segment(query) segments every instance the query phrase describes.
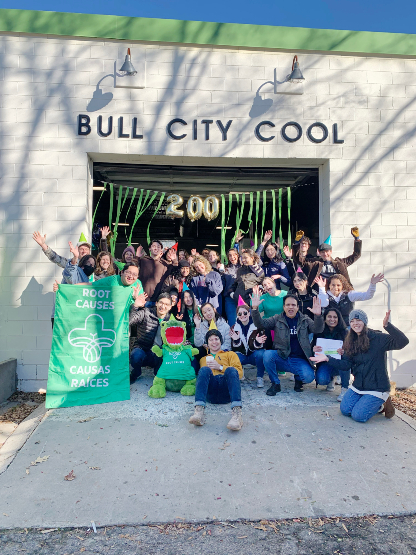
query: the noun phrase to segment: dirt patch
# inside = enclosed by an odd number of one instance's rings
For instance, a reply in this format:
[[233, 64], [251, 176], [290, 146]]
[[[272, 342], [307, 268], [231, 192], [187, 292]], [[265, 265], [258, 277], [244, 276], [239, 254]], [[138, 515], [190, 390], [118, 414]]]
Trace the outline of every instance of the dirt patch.
[[408, 389], [406, 390], [396, 390], [395, 394], [392, 398], [393, 403], [395, 407], [412, 418], [416, 419], [416, 391]]
[[11, 422], [17, 424], [19, 424], [26, 418], [41, 404], [45, 401], [45, 395], [37, 392], [30, 393], [17, 391], [7, 401], [13, 405], [11, 407], [6, 409], [0, 416], [0, 422]]

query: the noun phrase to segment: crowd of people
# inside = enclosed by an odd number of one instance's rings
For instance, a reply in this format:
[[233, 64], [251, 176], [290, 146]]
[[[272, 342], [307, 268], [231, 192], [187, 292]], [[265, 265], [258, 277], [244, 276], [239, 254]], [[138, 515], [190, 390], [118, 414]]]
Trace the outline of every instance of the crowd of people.
[[[390, 322], [390, 311], [383, 321], [384, 333], [369, 329], [367, 313], [355, 307], [355, 303], [373, 299], [377, 284], [385, 277], [381, 274], [371, 276], [368, 289], [364, 292], [355, 291], [347, 269], [360, 258], [362, 246], [358, 228], [352, 228], [351, 232], [354, 239], [353, 254], [345, 258], [333, 257], [331, 244], [322, 243], [315, 254], [310, 253], [311, 240], [299, 230], [293, 245], [284, 247], [272, 241], [272, 231], [267, 231], [257, 248], [241, 248], [242, 234], [238, 232], [236, 245], [227, 252], [227, 264], [222, 264], [217, 251], [206, 248], [200, 253], [194, 248], [190, 253], [176, 246], [166, 249], [161, 241], [153, 240], [149, 245], [149, 254], [141, 247], [126, 246], [119, 261], [108, 252], [107, 238], [111, 230], [105, 226], [101, 231], [100, 251], [97, 257], [92, 255], [90, 243], [69, 244], [72, 259], [63, 258], [46, 245], [46, 237], [37, 232], [32, 235], [49, 260], [63, 268], [62, 284], [71, 284], [120, 286], [133, 288], [130, 312], [130, 383], [136, 382], [145, 366], [153, 368], [155, 376], [163, 360], [153, 354], [152, 347], [162, 345], [160, 324], [172, 316], [186, 323], [187, 341], [199, 351], [192, 364], [196, 373], [195, 413], [188, 422], [198, 426], [205, 424], [205, 403], [231, 403], [232, 415], [227, 428], [238, 431], [243, 425], [240, 381], [244, 378], [244, 365], [252, 364], [257, 370], [257, 388], [263, 388], [265, 372], [271, 382], [265, 394], [273, 397], [281, 391], [280, 376], [289, 373], [294, 382], [294, 391], [301, 394], [304, 385], [314, 382], [332, 392], [340, 384], [339, 400], [341, 412], [359, 422], [365, 422], [381, 410], [389, 419], [394, 415], [385, 351], [404, 348], [408, 342], [407, 337]], [[330, 354], [322, 349], [321, 340], [337, 340], [339, 347]], [[60, 286], [55, 282], [54, 291]]]

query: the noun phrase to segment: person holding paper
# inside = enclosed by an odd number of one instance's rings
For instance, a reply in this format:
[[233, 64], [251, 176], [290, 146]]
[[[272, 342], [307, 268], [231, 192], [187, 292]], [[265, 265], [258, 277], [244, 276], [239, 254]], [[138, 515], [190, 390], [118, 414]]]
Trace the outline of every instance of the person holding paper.
[[317, 363], [326, 362], [337, 371], [344, 371], [350, 368], [355, 381], [350, 385], [341, 402], [340, 409], [343, 415], [349, 416], [355, 421], [364, 423], [377, 414], [384, 405], [383, 411], [386, 418], [393, 418], [395, 410], [390, 397], [390, 383], [387, 368], [387, 351], [403, 349], [409, 343], [409, 339], [397, 328], [389, 322], [390, 310], [386, 314], [383, 321], [383, 327], [387, 334], [367, 328], [368, 318], [365, 311], [355, 309], [350, 313], [349, 322], [351, 327], [344, 341], [344, 348], [345, 352], [340, 361], [321, 353], [316, 353], [310, 360]]
[[[347, 329], [345, 323], [339, 310], [335, 308], [328, 308], [324, 313], [325, 326], [323, 332], [315, 334], [312, 341], [313, 352], [317, 354], [322, 353], [340, 359], [343, 352], [343, 342], [347, 333]], [[327, 386], [327, 391], [335, 391], [335, 382], [338, 372], [327, 363], [323, 362], [316, 365], [315, 380], [317, 385]], [[341, 372], [341, 392], [337, 399], [340, 403], [349, 386], [350, 370]]]

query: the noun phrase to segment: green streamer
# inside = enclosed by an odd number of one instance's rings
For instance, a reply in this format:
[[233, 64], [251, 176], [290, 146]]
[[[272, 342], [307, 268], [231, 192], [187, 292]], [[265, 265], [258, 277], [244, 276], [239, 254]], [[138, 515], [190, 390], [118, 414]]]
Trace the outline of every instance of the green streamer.
[[262, 242], [263, 241], [264, 233], [264, 228], [266, 212], [267, 200], [267, 191], [265, 190], [263, 190], [263, 207], [262, 218], [261, 237], [260, 236]]
[[95, 209], [94, 212], [92, 220], [92, 227], [93, 227], [97, 210], [101, 200], [103, 194], [106, 190], [106, 187], [107, 183], [104, 183], [104, 187], [103, 191], [102, 191]]
[[279, 233], [279, 240], [281, 252], [283, 249], [283, 245], [282, 226], [281, 216], [282, 212], [282, 188], [280, 188], [279, 191], [279, 200], [278, 198], [279, 206], [279, 226], [280, 224]]
[[146, 195], [144, 200], [142, 203], [141, 201], [143, 194], [143, 190], [141, 190], [141, 194], [139, 200], [134, 221], [132, 227], [129, 239], [129, 244], [131, 244], [131, 240], [134, 228], [138, 220], [141, 216], [149, 207], [155, 198], [159, 192], [155, 192], [146, 206], [146, 203], [148, 198], [150, 194], [150, 190], [146, 190]]
[[271, 191], [272, 197], [272, 240], [274, 244], [275, 242], [276, 220], [276, 207], [275, 190], [273, 190]]
[[250, 205], [248, 217], [248, 224], [247, 231], [241, 230], [243, 234], [248, 234], [250, 230], [250, 228], [252, 221], [253, 202], [253, 192], [250, 192]]
[[225, 238], [226, 234], [225, 223], [225, 198], [224, 194], [221, 194], [221, 263], [224, 264], [226, 263], [226, 253]]
[[[147, 230], [147, 241], [149, 245], [150, 243], [150, 226], [152, 222], [153, 219], [159, 210], [162, 204], [166, 193], [164, 192], [162, 192], [160, 197], [159, 202], [155, 211], [152, 217], [149, 222]], [[159, 192], [156, 192], [156, 196], [158, 193]]]
[[228, 210], [227, 227], [229, 222], [231, 212], [232, 204], [232, 193], [229, 193], [229, 197]]
[[114, 257], [115, 247], [118, 234], [118, 225], [122, 207], [122, 194], [123, 188], [124, 187], [120, 186], [119, 191], [117, 206], [116, 219], [114, 226], [113, 235], [110, 240], [110, 248], [112, 256]]
[[292, 244], [291, 237], [291, 224], [290, 220], [291, 216], [291, 188], [287, 186], [287, 195], [288, 215], [288, 245], [290, 249], [291, 247], [291, 242]]
[[258, 222], [260, 203], [260, 191], [257, 191], [256, 196], [256, 218], [255, 223], [254, 248], [257, 249], [258, 245]]
[[133, 190], [132, 196], [129, 207], [126, 214], [126, 221], [128, 216], [128, 215], [132, 206], [134, 200], [137, 192], [137, 190], [135, 187]]
[[112, 214], [113, 210], [114, 194], [114, 187], [112, 183], [110, 183], [110, 199], [109, 218], [109, 225], [110, 231], [112, 228]]
[[[242, 198], [241, 207], [237, 208], [236, 221], [236, 229], [231, 246], [232, 249], [234, 246], [237, 235], [240, 230], [241, 223], [243, 215], [245, 202], [245, 193], [243, 193]], [[234, 193], [236, 194], [238, 204], [240, 204], [239, 195], [238, 193]]]

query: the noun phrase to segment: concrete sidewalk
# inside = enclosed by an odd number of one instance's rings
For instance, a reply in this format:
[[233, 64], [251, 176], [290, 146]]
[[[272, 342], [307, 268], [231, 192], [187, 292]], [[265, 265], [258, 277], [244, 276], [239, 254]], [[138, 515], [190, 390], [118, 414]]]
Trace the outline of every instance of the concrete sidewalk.
[[[9, 467], [0, 477], [0, 493], [2, 504], [0, 527], [53, 527], [101, 525], [215, 519], [267, 519], [323, 515], [398, 514], [416, 511], [414, 484], [416, 480], [416, 431], [398, 417], [388, 420], [379, 414], [366, 424], [358, 424], [340, 414], [336, 394], [308, 385], [302, 394], [293, 393], [293, 382], [283, 377], [281, 393], [272, 399], [254, 386], [254, 380], [243, 383], [244, 426], [241, 432], [234, 433], [225, 429], [231, 413], [229, 406], [208, 406], [207, 423], [202, 429], [191, 426], [187, 421], [193, 410], [193, 400], [171, 393], [163, 400], [152, 400], [146, 395], [152, 379], [146, 376], [132, 387], [132, 399], [128, 402], [53, 410], [31, 436]], [[63, 479], [72, 469], [76, 477], [72, 482]], [[34, 467], [30, 463], [40, 457], [50, 457]]]

